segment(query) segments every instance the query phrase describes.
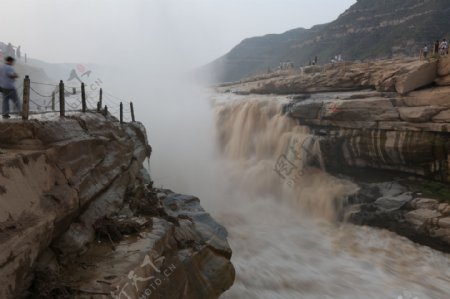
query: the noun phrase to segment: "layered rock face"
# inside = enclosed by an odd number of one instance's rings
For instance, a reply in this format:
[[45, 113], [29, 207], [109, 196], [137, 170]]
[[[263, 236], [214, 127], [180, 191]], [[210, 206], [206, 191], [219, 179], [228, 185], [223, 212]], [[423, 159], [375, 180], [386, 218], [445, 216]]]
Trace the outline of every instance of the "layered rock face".
[[[436, 85], [429, 87], [431, 83], [447, 76], [447, 58], [438, 62], [402, 62], [403, 66], [392, 74], [389, 66], [386, 72], [387, 78], [381, 75], [380, 66], [385, 66], [387, 62], [376, 63], [375, 69], [367, 69], [366, 77], [370, 77], [372, 81], [366, 88], [372, 86], [374, 90], [341, 93], [311, 94], [298, 97], [286, 109], [291, 116], [299, 119], [302, 124], [308, 125], [316, 130], [327, 165], [338, 170], [344, 166], [369, 167], [406, 172], [449, 183], [449, 156], [450, 141], [449, 137], [450, 123], [448, 116], [450, 112], [450, 87]], [[363, 87], [361, 81], [345, 79], [345, 75], [335, 80], [335, 71], [322, 73], [323, 79], [329, 74], [333, 86], [329, 84], [328, 88], [339, 90], [340, 86], [354, 82], [354, 88]], [[357, 71], [349, 70], [350, 75], [359, 71], [361, 65], [357, 65]], [[414, 91], [422, 86], [428, 86], [428, 88]], [[316, 88], [323, 88], [320, 81]], [[439, 71], [443, 76], [437, 75]], [[432, 73], [427, 69], [433, 69]]]
[[[450, 231], [447, 224], [449, 215], [447, 185], [430, 188], [424, 179], [450, 184], [450, 88], [442, 83], [449, 74], [448, 57], [436, 62], [415, 62], [392, 73], [390, 67], [387, 68], [388, 79], [369, 68], [367, 75], [372, 78], [382, 78], [374, 80], [372, 90], [323, 94], [311, 94], [293, 102], [286, 107], [289, 114], [313, 129], [315, 141], [320, 145], [322, 166], [334, 173], [345, 173], [360, 182], [361, 191], [351, 199], [347, 219], [355, 223], [376, 226], [390, 229], [415, 241], [447, 252], [450, 244]], [[399, 181], [398, 177], [404, 177], [404, 173], [418, 176]], [[382, 171], [377, 179], [372, 174], [375, 168]], [[362, 177], [368, 178], [379, 183], [370, 183], [363, 181]], [[397, 177], [395, 184], [388, 181], [393, 177]], [[441, 194], [433, 189], [445, 190]]]
[[[429, 198], [430, 194], [422, 194], [423, 190], [430, 189], [430, 186], [419, 186], [424, 183], [419, 179], [398, 179], [394, 182], [374, 183], [361, 183], [359, 192], [350, 198], [350, 202], [354, 204], [347, 212], [346, 218], [353, 223], [364, 225], [369, 225], [392, 230], [417, 242], [445, 252], [450, 252], [450, 206], [448, 200], [448, 187], [443, 185], [439, 187], [446, 191], [438, 198]], [[430, 183], [432, 187], [436, 183]]]
[[307, 125], [315, 129], [317, 139], [320, 143], [326, 164], [329, 168], [340, 169], [345, 166], [356, 167], [369, 167], [407, 172], [446, 182], [450, 182], [449, 167], [450, 144], [448, 136], [450, 129], [450, 87], [444, 84], [450, 73], [449, 58], [443, 58], [438, 61], [398, 60], [375, 61], [365, 64], [358, 63], [330, 65], [326, 67], [313, 67], [305, 69], [303, 73], [289, 72], [280, 73], [272, 77], [255, 77], [238, 84], [221, 85], [218, 90], [222, 92], [231, 91], [242, 94], [248, 93], [265, 94], [296, 94], [285, 110], [291, 116], [299, 120], [302, 125]]
[[[2, 151], [0, 155], [0, 239], [0, 298], [18, 298], [28, 295], [41, 298], [104, 298], [112, 296], [119, 298], [160, 298], [161, 294], [170, 294], [175, 298], [216, 298], [231, 285], [234, 279], [234, 270], [229, 260], [231, 252], [226, 240], [226, 231], [201, 209], [198, 199], [174, 194], [165, 190], [155, 191], [141, 163], [150, 156], [151, 149], [147, 142], [145, 128], [139, 123], [120, 124], [113, 119], [88, 113], [69, 117], [63, 120], [55, 119], [23, 121], [15, 120], [0, 123]], [[150, 289], [158, 281], [158, 291]], [[145, 207], [149, 212], [142, 212], [140, 205]], [[168, 277], [163, 280], [164, 270]]]

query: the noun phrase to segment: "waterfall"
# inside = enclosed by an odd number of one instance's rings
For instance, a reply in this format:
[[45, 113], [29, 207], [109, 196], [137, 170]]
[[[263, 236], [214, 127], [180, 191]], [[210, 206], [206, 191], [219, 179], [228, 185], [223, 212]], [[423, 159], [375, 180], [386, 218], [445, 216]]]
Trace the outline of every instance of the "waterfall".
[[[446, 299], [450, 291], [450, 258], [446, 255], [416, 244], [393, 233], [372, 228], [356, 226], [339, 221], [348, 195], [354, 193], [358, 187], [350, 181], [333, 177], [325, 171], [320, 146], [320, 136], [314, 136], [310, 129], [283, 114], [283, 106], [288, 99], [271, 96], [239, 96], [222, 94], [213, 96], [213, 110], [215, 119], [217, 154], [208, 164], [217, 164], [217, 177], [213, 196], [203, 201], [211, 212], [228, 229], [230, 244], [233, 250], [232, 261], [237, 271], [236, 281], [232, 289], [224, 294], [222, 299], [381, 299]], [[214, 178], [208, 173], [199, 185], [200, 187]]]
[[325, 172], [318, 137], [312, 135], [309, 128], [301, 125], [295, 120], [283, 114], [283, 102], [271, 99], [255, 99], [243, 101], [239, 100], [217, 104], [215, 109], [219, 148], [223, 157], [232, 167], [233, 171], [231, 177], [241, 188], [249, 191], [254, 195], [269, 195], [282, 199], [288, 199], [301, 209], [332, 220], [340, 213], [345, 202], [346, 197], [357, 190], [357, 186], [347, 181], [338, 179], [329, 175]]

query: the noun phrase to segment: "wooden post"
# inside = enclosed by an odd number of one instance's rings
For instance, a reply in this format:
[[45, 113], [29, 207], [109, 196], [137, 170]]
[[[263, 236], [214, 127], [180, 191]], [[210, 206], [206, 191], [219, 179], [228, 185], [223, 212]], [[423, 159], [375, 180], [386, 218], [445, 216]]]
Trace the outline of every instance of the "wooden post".
[[120, 102], [120, 122], [122, 125], [123, 121], [123, 104], [124, 103]]
[[106, 106], [105, 104], [104, 111], [104, 115], [106, 118], [108, 111], [107, 104]]
[[52, 94], [52, 107], [51, 105], [52, 111], [55, 111], [55, 91], [53, 91]]
[[97, 112], [100, 112], [101, 110], [101, 103], [99, 102], [97, 102]]
[[103, 93], [102, 88], [100, 88], [99, 97], [99, 102], [100, 110], [101, 108], [103, 105], [102, 106], [102, 101]]
[[134, 109], [133, 102], [130, 102], [130, 107], [132, 122], [135, 122], [135, 118]]
[[72, 91], [73, 95], [77, 94], [76, 93], [76, 88], [74, 87], [73, 86]]
[[59, 84], [59, 103], [60, 113], [60, 117], [65, 117], [65, 93], [64, 84], [62, 80], [61, 80]]
[[81, 88], [82, 104], [82, 112], [85, 113], [87, 108], [86, 102], [85, 87], [84, 83], [81, 84]]
[[24, 120], [28, 120], [29, 116], [29, 110], [30, 90], [30, 80], [28, 75], [27, 75], [24, 80], [23, 91], [23, 98], [22, 115], [22, 119]]

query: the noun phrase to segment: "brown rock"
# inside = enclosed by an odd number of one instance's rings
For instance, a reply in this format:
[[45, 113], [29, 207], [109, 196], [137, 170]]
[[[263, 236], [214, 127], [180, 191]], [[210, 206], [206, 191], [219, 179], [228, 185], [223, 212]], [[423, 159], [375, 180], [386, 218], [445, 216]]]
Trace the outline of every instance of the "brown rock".
[[450, 216], [450, 205], [445, 203], [441, 203], [440, 205], [439, 203], [438, 210], [442, 215], [446, 216]]
[[438, 224], [441, 227], [445, 229], [450, 229], [450, 217], [445, 217], [447, 218], [440, 218]]
[[82, 116], [69, 118], [63, 121], [38, 121], [2, 123], [0, 127], [13, 126], [14, 130], [4, 130], [0, 139], [11, 154], [2, 156], [0, 182], [3, 191], [0, 195], [0, 265], [0, 298], [15, 298], [27, 287], [35, 260], [42, 251], [46, 249], [52, 240], [66, 229], [72, 221], [95, 197], [98, 193], [105, 190], [116, 177], [118, 173], [127, 173], [132, 161], [142, 162], [147, 155], [147, 143], [144, 131], [135, 139], [125, 132], [124, 128], [139, 131], [135, 124], [118, 125], [97, 114], [87, 114]]
[[450, 57], [441, 57], [438, 62], [437, 72], [439, 76], [443, 77], [444, 76], [450, 75]]
[[426, 209], [435, 210], [437, 209], [439, 204], [438, 200], [427, 198], [415, 198], [411, 203], [412, 207], [416, 209]]
[[432, 120], [433, 122], [446, 123], [450, 123], [450, 109], [445, 109], [447, 110], [442, 111], [433, 117]]
[[418, 63], [408, 66], [409, 69], [402, 75], [397, 78], [395, 86], [397, 92], [401, 94], [406, 94], [412, 91], [430, 84], [433, 83], [436, 78], [437, 74], [437, 64], [436, 60], [431, 62], [423, 62], [419, 64]]
[[449, 94], [450, 96], [450, 87], [433, 87], [435, 88], [430, 88], [422, 90], [412, 92], [402, 98], [405, 106], [413, 107], [420, 106], [426, 106], [430, 105], [439, 106], [450, 107]]
[[404, 218], [410, 223], [417, 227], [419, 227], [423, 225], [428, 221], [429, 221], [434, 218], [440, 217], [441, 215], [440, 213], [434, 210], [424, 209], [419, 209], [407, 213]]
[[436, 84], [440, 86], [450, 86], [450, 75], [449, 75], [442, 77], [438, 77], [435, 81]]
[[398, 110], [400, 114], [400, 118], [405, 121], [412, 122], [426, 122], [430, 121], [432, 117], [436, 115], [441, 111], [445, 109], [446, 108], [435, 106], [424, 106], [422, 107], [400, 107]]

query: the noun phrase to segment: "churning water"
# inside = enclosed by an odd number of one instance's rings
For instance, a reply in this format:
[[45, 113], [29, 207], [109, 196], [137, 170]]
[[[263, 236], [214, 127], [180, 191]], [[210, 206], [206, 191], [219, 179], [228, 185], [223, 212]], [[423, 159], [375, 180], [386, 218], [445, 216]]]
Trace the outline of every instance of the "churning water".
[[[237, 272], [236, 284], [221, 298], [228, 299], [273, 299], [277, 298], [310, 299], [450, 299], [450, 256], [419, 245], [387, 231], [338, 223], [335, 218], [342, 206], [346, 196], [355, 191], [356, 186], [351, 182], [335, 178], [325, 173], [318, 167], [307, 167], [309, 161], [314, 160], [320, 165], [320, 150], [309, 134], [309, 130], [281, 113], [282, 98], [216, 95], [211, 109], [205, 109], [195, 115], [194, 127], [189, 128], [189, 120], [184, 123], [185, 128], [179, 132], [183, 141], [190, 135], [189, 145], [173, 150], [172, 154], [189, 161], [191, 167], [165, 168], [169, 172], [177, 171], [183, 183], [178, 191], [193, 193], [199, 195], [205, 208], [228, 229], [230, 243], [233, 250], [232, 260]], [[173, 180], [168, 179], [166, 184], [174, 188]], [[164, 173], [162, 169], [154, 169], [156, 173]]]

